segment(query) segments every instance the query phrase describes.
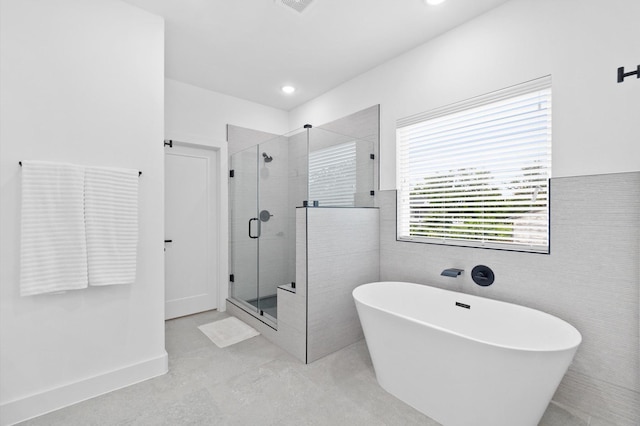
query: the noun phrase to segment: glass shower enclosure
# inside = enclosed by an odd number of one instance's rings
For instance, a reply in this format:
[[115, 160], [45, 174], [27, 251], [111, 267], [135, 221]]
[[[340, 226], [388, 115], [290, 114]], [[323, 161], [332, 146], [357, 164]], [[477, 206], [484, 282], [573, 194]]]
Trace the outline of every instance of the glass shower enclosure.
[[279, 286], [295, 287], [295, 257], [296, 208], [305, 206], [314, 207], [373, 207], [374, 171], [373, 142], [357, 139], [318, 128], [304, 128], [285, 135], [272, 138], [231, 155], [230, 160], [229, 202], [230, 208], [230, 301], [276, 328], [277, 322], [277, 290]]

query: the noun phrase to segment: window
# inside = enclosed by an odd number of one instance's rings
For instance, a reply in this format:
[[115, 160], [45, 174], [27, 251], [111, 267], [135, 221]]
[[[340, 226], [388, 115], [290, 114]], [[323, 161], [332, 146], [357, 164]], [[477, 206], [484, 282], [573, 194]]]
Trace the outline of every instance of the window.
[[319, 201], [319, 206], [334, 206], [351, 207], [355, 206], [355, 198], [357, 173], [356, 166], [356, 142], [352, 141], [309, 152], [309, 200]]
[[549, 241], [548, 217], [549, 207], [549, 180], [551, 173], [551, 77], [536, 80], [432, 111], [401, 119], [397, 124], [398, 162], [398, 240], [548, 253]]

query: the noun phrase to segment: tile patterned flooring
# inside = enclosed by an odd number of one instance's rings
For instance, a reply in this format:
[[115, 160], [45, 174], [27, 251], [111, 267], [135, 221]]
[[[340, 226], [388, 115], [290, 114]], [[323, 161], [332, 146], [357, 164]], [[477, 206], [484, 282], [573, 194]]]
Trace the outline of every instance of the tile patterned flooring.
[[[303, 425], [430, 426], [439, 425], [378, 387], [364, 339], [309, 365], [304, 365], [263, 337], [258, 336], [223, 349], [217, 348], [196, 326], [227, 317], [226, 313], [211, 311], [166, 322], [166, 347], [169, 354], [169, 373], [21, 423], [21, 425], [83, 425], [258, 425], [298, 426]], [[568, 426], [589, 424], [552, 403], [541, 421], [540, 426]]]

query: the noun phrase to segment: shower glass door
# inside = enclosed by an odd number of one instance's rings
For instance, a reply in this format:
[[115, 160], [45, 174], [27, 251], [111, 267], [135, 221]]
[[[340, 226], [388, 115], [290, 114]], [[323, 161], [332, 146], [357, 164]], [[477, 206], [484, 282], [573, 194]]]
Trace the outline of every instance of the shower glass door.
[[232, 155], [230, 159], [230, 169], [234, 170], [230, 181], [230, 248], [231, 254], [230, 271], [233, 277], [230, 287], [230, 295], [235, 303], [275, 325], [277, 318], [277, 287], [291, 284], [295, 279], [295, 211], [306, 200], [307, 130], [277, 137]]
[[243, 305], [244, 309], [257, 312], [258, 308], [250, 302], [259, 300], [258, 283], [258, 236], [259, 226], [257, 218], [258, 183], [258, 145], [235, 154], [230, 158], [230, 168], [232, 172], [230, 179], [229, 193], [230, 213], [230, 250], [232, 282], [230, 288], [231, 297]]

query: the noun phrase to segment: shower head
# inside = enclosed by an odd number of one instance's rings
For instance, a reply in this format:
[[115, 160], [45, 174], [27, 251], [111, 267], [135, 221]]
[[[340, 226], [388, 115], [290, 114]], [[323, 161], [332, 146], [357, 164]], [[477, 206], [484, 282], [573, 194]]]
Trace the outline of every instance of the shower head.
[[266, 152], [263, 152], [262, 155], [264, 159], [265, 163], [271, 162], [273, 159], [273, 157], [266, 154]]

